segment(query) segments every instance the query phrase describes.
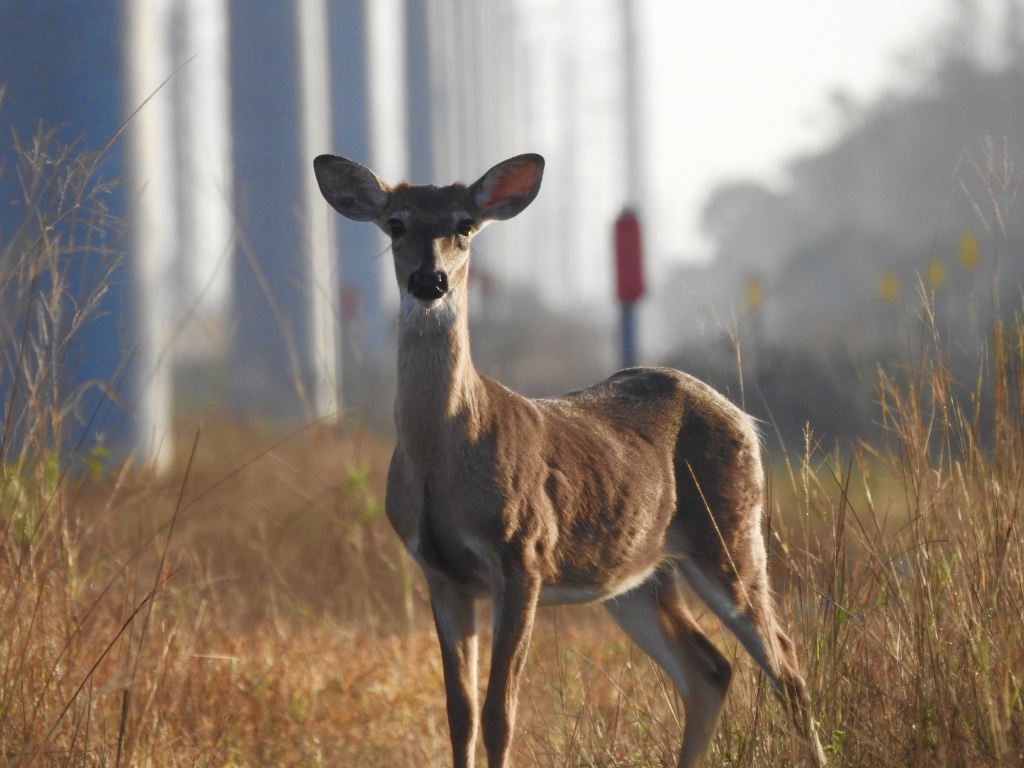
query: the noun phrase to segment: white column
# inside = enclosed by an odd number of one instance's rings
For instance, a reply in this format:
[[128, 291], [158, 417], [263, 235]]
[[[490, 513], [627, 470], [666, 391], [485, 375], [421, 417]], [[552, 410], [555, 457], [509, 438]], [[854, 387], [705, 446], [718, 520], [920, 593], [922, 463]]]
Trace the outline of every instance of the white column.
[[300, 58], [302, 155], [304, 174], [304, 201], [306, 228], [306, 252], [309, 263], [311, 302], [310, 331], [315, 415], [320, 418], [338, 413], [341, 407], [340, 398], [339, 310], [336, 241], [333, 213], [323, 200], [316, 183], [312, 168], [313, 157], [332, 151], [331, 101], [327, 5], [325, 0], [295, 0], [298, 34], [297, 44]]
[[[403, 0], [363, 0], [366, 45], [369, 165], [378, 175], [391, 184], [405, 180], [409, 172], [408, 118], [405, 34], [405, 8]], [[379, 259], [378, 284], [383, 306], [391, 310], [397, 309], [398, 294], [394, 289], [394, 279], [390, 259]], [[381, 234], [381, 252], [390, 245]]]
[[179, 320], [194, 326], [179, 350], [181, 354], [216, 354], [221, 350], [223, 331], [230, 310], [231, 262], [234, 223], [233, 218], [231, 111], [228, 14], [227, 0], [179, 0], [183, 24], [181, 48], [175, 52], [175, 65], [188, 60], [178, 75], [181, 95], [178, 105], [183, 112], [181, 121], [184, 140], [180, 142], [179, 168], [183, 194], [179, 195], [183, 222], [180, 258], [183, 263], [183, 303], [188, 316]]
[[173, 72], [164, 35], [170, 24], [170, 3], [166, 0], [125, 0], [127, 72], [126, 92], [128, 112], [139, 109], [129, 122], [127, 164], [130, 187], [129, 220], [132, 235], [131, 254], [139, 332], [134, 352], [137, 398], [134, 410], [136, 459], [151, 465], [159, 471], [167, 466], [172, 454], [170, 426], [170, 371], [166, 361], [172, 330], [169, 326], [168, 286], [171, 266], [177, 247], [177, 235], [173, 213], [176, 198], [172, 142], [170, 134], [171, 103], [169, 90], [157, 90]]
[[[431, 118], [431, 135], [433, 155], [433, 183], [442, 184], [455, 180], [457, 173], [456, 166], [461, 136], [457, 133], [459, 123], [455, 115], [456, 107], [453, 96], [457, 89], [455, 78], [457, 68], [456, 53], [456, 15], [453, 0], [427, 0], [427, 17]], [[470, 94], [464, 94], [465, 98], [470, 98]]]

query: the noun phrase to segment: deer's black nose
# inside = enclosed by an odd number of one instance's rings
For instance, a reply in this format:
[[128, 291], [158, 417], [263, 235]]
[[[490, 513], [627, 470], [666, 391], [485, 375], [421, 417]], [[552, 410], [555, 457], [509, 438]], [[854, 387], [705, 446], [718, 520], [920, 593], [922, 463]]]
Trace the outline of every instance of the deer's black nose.
[[410, 293], [416, 298], [422, 300], [435, 300], [444, 296], [448, 290], [448, 283], [447, 276], [443, 271], [427, 270], [416, 270], [410, 274], [408, 286]]

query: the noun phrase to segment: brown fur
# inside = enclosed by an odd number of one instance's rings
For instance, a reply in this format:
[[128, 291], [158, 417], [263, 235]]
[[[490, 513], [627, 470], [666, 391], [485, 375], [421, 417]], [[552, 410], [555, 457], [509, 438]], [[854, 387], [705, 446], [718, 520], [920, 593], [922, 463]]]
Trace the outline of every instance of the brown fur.
[[[389, 187], [358, 163], [329, 156], [317, 158], [315, 168], [324, 196], [343, 216], [373, 222], [392, 234], [396, 277], [403, 298], [395, 417], [398, 439], [388, 477], [386, 507], [389, 520], [428, 580], [442, 653], [455, 766], [472, 766], [478, 720], [476, 698], [476, 601], [493, 599], [495, 628], [491, 672], [483, 713], [484, 740], [490, 768], [507, 766], [519, 682], [537, 604], [605, 600], [612, 617], [673, 677], [687, 709], [679, 766], [691, 766], [706, 752], [731, 676], [730, 664], [701, 631], [683, 601], [677, 582], [680, 574], [742, 642], [768, 676], [808, 741], [810, 760], [822, 766], [825, 759], [810, 719], [807, 694], [791, 643], [776, 620], [769, 589], [761, 519], [764, 484], [758, 439], [749, 418], [712, 388], [677, 370], [632, 368], [584, 390], [532, 401], [477, 373], [470, 357], [467, 296], [469, 244], [473, 234], [489, 220], [511, 218], [532, 202], [541, 182], [543, 160], [526, 154], [496, 166], [471, 187]], [[418, 276], [445, 275], [442, 297], [414, 298]]]

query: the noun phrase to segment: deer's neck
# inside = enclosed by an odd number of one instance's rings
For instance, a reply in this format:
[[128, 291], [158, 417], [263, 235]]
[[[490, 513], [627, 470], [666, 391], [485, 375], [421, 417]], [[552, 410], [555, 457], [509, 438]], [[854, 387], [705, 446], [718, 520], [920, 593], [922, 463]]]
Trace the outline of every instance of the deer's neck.
[[426, 311], [411, 301], [402, 306], [399, 339], [397, 399], [395, 413], [398, 440], [411, 457], [436, 458], [438, 452], [450, 451], [456, 445], [479, 434], [486, 420], [487, 401], [482, 381], [471, 360], [466, 289], [463, 285], [453, 291], [443, 303]]

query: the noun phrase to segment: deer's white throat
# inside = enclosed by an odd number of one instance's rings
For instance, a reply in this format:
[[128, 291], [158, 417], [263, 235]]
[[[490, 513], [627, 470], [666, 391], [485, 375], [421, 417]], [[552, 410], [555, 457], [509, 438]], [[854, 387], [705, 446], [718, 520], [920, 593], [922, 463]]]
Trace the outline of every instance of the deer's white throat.
[[403, 331], [421, 335], [425, 334], [450, 331], [458, 323], [459, 315], [457, 289], [450, 292], [429, 306], [425, 305], [406, 291], [402, 289], [400, 304], [400, 323]]

